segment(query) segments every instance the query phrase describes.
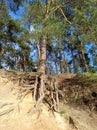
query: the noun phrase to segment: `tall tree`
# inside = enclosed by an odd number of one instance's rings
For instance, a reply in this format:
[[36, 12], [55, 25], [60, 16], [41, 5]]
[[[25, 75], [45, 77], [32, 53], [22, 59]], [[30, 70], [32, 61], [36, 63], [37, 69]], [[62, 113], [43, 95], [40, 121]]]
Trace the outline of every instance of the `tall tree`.
[[[66, 22], [67, 23], [71, 24], [70, 23], [66, 17], [64, 12], [63, 11], [64, 8], [66, 7], [65, 2], [60, 1], [56, 2], [51, 0], [49, 0], [45, 2], [41, 1], [35, 1], [31, 3], [28, 7], [28, 11], [27, 15], [31, 17], [29, 18], [34, 20], [32, 20], [32, 25], [34, 29], [33, 35], [34, 34], [39, 35], [37, 40], [41, 38], [41, 44], [40, 55], [41, 53], [40, 58], [39, 67], [38, 71], [43, 72], [41, 73], [45, 73], [46, 69], [46, 49], [47, 51], [46, 45], [49, 38], [49, 37], [53, 39], [56, 38], [57, 33], [63, 33], [61, 32], [63, 28], [65, 29]], [[35, 39], [35, 35], [34, 36]], [[39, 11], [36, 11], [37, 10]]]

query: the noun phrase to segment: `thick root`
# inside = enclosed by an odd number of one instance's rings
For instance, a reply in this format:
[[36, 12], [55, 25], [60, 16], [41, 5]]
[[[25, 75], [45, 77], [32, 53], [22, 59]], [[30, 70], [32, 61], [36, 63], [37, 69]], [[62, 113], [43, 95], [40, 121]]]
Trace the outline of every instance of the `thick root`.
[[[40, 104], [44, 101], [45, 102], [46, 100], [46, 104], [47, 102], [50, 108], [51, 109], [55, 111], [59, 112], [59, 93], [56, 83], [55, 79], [52, 78], [52, 77], [45, 75], [41, 73], [38, 74], [38, 72], [35, 76], [35, 72], [33, 75], [33, 72], [32, 75], [30, 75], [32, 74], [28, 75], [21, 80], [22, 81], [21, 83], [22, 87], [21, 88], [21, 92], [19, 93], [24, 93], [26, 94], [21, 94], [21, 98], [23, 101], [23, 99], [28, 92], [29, 91], [31, 91], [34, 98], [35, 103], [34, 108], [32, 111], [37, 111], [39, 108]], [[31, 112], [29, 113], [34, 113], [32, 112]]]

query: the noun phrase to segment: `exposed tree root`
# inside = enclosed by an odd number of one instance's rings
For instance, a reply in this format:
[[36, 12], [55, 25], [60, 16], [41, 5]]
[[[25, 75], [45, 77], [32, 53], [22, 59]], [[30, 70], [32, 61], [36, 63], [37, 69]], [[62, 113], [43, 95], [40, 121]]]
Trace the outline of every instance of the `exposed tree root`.
[[5, 111], [0, 112], [0, 116], [2, 116], [9, 113], [14, 110], [14, 107], [12, 107], [7, 110], [3, 110]]
[[36, 72], [38, 73], [35, 73], [29, 74], [21, 79], [20, 83], [22, 87], [20, 89], [20, 94], [21, 96], [19, 97], [22, 101], [28, 92], [29, 91], [31, 91], [34, 99], [35, 103], [33, 110], [32, 110], [28, 113], [32, 113], [38, 110], [40, 105], [40, 103], [44, 102], [43, 101], [45, 102], [46, 100], [46, 102], [52, 110], [59, 112], [59, 93], [56, 83], [55, 79], [49, 76]]

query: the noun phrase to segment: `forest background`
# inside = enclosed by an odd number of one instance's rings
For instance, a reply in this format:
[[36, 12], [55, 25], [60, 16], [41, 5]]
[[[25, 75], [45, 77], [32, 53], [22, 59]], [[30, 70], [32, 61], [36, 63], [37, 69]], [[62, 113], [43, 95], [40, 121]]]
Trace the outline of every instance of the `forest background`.
[[0, 68], [16, 70], [26, 72], [39, 71], [48, 74], [53, 75], [61, 73], [72, 73], [89, 72], [96, 73], [97, 69], [97, 1], [95, 0], [56, 0], [0, 0]]

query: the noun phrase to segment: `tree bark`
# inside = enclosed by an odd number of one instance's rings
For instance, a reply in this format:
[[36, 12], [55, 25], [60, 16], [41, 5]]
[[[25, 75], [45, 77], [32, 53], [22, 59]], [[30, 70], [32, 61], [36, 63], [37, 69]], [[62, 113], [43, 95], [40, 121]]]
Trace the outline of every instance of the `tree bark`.
[[81, 48], [80, 61], [81, 63], [83, 68], [83, 72], [88, 72], [88, 65], [86, 61], [84, 49], [82, 42], [81, 43], [82, 48]]
[[58, 74], [58, 70], [57, 63], [57, 59], [55, 54], [56, 52], [54, 54], [54, 58], [55, 68], [56, 74]]
[[38, 60], [40, 60], [40, 49], [39, 42], [40, 41], [36, 42], [36, 46], [38, 51]]
[[46, 73], [46, 39], [47, 41], [46, 35], [43, 35], [42, 37], [40, 49], [40, 56], [39, 63], [38, 72], [40, 72], [44, 74]]
[[88, 72], [88, 67], [85, 56], [84, 50], [82, 50], [82, 55], [84, 63], [84, 72]]
[[67, 62], [66, 56], [64, 56], [64, 60], [66, 68], [66, 73], [69, 74], [70, 73], [69, 64]]
[[60, 69], [61, 73], [64, 73], [64, 69], [62, 56], [62, 50], [60, 48]]

